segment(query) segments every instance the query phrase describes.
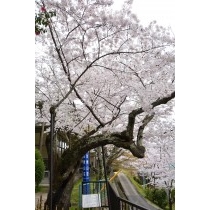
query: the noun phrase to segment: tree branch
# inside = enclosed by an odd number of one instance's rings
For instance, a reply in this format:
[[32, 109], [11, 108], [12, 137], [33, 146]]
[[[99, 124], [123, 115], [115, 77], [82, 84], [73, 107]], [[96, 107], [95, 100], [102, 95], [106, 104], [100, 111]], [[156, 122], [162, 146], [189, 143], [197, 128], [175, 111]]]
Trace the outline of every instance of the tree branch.
[[154, 113], [151, 115], [146, 115], [142, 122], [142, 125], [139, 127], [137, 137], [137, 146], [142, 146], [142, 142], [143, 134], [144, 129], [147, 125], [153, 118], [154, 117]]
[[82, 98], [79, 94], [77, 90], [74, 88], [74, 91], [76, 95], [87, 108], [98, 122], [100, 126], [104, 127], [104, 123], [101, 122], [101, 121], [96, 115], [93, 110]]
[[[131, 141], [133, 138], [133, 133], [135, 121], [136, 116], [144, 112], [143, 108], [138, 108], [140, 109], [136, 109], [131, 112], [130, 113], [128, 117], [127, 132], [127, 137], [128, 135]], [[162, 104], [166, 104], [166, 103], [174, 98], [175, 98], [175, 91], [173, 92], [168, 96], [161, 98], [159, 98], [151, 104], [153, 108], [157, 106]]]

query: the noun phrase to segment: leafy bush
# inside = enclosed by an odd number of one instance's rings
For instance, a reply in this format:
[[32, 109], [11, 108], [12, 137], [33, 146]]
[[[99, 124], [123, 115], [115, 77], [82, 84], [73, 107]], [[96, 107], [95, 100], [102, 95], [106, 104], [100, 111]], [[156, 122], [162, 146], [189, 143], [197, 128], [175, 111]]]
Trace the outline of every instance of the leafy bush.
[[36, 189], [38, 189], [39, 185], [41, 182], [44, 176], [45, 165], [44, 164], [43, 159], [39, 150], [37, 149], [35, 149], [35, 179]]
[[142, 185], [143, 183], [143, 181], [138, 177], [134, 176], [133, 178], [138, 184]]
[[159, 207], [164, 208], [165, 208], [168, 203], [167, 196], [167, 194], [165, 190], [163, 189], [151, 189], [147, 188], [145, 192], [146, 194], [146, 198], [147, 198], [155, 204], [157, 204]]
[[154, 198], [153, 193], [153, 189], [147, 188], [146, 187], [145, 192], [146, 198], [153, 202], [153, 196]]

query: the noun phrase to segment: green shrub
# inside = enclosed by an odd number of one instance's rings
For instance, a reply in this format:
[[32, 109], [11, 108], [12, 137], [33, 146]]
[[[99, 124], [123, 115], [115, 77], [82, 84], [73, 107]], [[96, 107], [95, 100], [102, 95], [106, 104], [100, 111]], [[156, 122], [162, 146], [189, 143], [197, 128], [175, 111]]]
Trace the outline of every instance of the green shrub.
[[138, 177], [134, 176], [133, 178], [138, 184], [143, 185], [143, 183], [142, 179], [141, 179]]
[[176, 188], [172, 189], [171, 193], [172, 203], [175, 203], [175, 189]]
[[36, 188], [34, 189], [38, 190], [39, 189], [39, 185], [41, 182], [44, 176], [45, 166], [43, 160], [43, 159], [39, 150], [37, 149], [35, 149], [35, 180]]
[[40, 149], [35, 148], [35, 160], [42, 159], [42, 156], [39, 150]]
[[155, 204], [157, 204], [159, 207], [164, 208], [165, 208], [168, 203], [167, 196], [167, 194], [165, 190], [163, 189], [151, 189], [147, 188], [145, 192], [146, 194], [146, 198], [147, 198]]
[[153, 189], [147, 188], [145, 190], [145, 194], [146, 198], [153, 202], [153, 196], [154, 198], [153, 193]]

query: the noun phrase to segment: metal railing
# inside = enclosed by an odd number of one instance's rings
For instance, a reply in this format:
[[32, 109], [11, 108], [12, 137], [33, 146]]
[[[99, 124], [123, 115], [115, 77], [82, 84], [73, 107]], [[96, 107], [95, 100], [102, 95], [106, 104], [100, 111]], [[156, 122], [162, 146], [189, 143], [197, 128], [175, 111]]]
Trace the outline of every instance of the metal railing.
[[110, 205], [108, 205], [107, 192], [106, 187], [106, 183], [103, 179], [102, 181], [92, 181], [82, 182], [82, 184], [80, 188], [80, 192], [79, 194], [81, 195], [79, 201], [80, 199], [80, 208], [82, 208], [82, 198], [81, 196], [85, 194], [96, 194], [100, 195], [100, 199], [101, 207], [105, 207], [110, 210], [150, 210], [135, 204], [131, 202], [116, 195], [116, 194], [109, 182], [108, 184], [110, 201]]
[[81, 185], [80, 190], [81, 193], [78, 194], [82, 195], [80, 196], [79, 201], [79, 206], [82, 207], [82, 197], [81, 196], [86, 194], [96, 194], [100, 195], [100, 201], [101, 207], [108, 207], [108, 201], [107, 196], [106, 183], [103, 179], [102, 181], [83, 181]]
[[141, 206], [135, 204], [125, 199], [121, 198], [118, 196], [116, 194], [114, 190], [110, 184], [109, 182], [108, 187], [109, 185], [110, 206], [110, 210], [149, 210]]
[[149, 210], [145, 208], [138, 205], [132, 203], [127, 200], [120, 198], [119, 197], [120, 203], [120, 210]]

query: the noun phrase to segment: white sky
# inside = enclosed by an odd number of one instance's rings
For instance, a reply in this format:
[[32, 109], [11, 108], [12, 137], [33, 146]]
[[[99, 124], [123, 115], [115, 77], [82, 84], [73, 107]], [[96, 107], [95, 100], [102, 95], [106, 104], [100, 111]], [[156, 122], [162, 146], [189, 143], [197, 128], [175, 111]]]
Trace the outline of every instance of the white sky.
[[[156, 20], [158, 24], [166, 27], [171, 26], [171, 27], [174, 33], [175, 31], [175, 0], [133, 0], [133, 4], [132, 8], [133, 12], [137, 14], [138, 17], [143, 25], [147, 24], [154, 20]], [[125, 0], [114, 0], [114, 3], [115, 7], [120, 8], [124, 1]]]

